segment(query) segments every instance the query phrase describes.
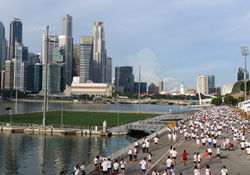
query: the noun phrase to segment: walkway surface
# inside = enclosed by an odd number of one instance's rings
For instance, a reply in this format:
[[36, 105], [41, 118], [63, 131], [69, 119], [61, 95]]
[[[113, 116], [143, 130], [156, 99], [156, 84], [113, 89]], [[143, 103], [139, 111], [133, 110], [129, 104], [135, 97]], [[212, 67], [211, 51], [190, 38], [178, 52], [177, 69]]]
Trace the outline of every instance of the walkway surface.
[[[171, 144], [176, 150], [178, 152], [175, 167], [175, 174], [178, 175], [181, 173], [184, 175], [193, 175], [194, 169], [193, 156], [194, 152], [198, 152], [202, 155], [201, 168], [201, 175], [205, 175], [205, 167], [207, 164], [210, 165], [211, 173], [213, 175], [221, 175], [220, 171], [221, 171], [223, 165], [226, 165], [230, 175], [246, 175], [250, 174], [250, 160], [247, 159], [246, 151], [240, 150], [239, 144], [235, 144], [235, 150], [233, 151], [224, 150], [220, 149], [221, 159], [218, 160], [216, 157], [216, 148], [212, 148], [213, 152], [212, 159], [210, 160], [206, 159], [205, 155], [205, 151], [208, 147], [198, 146], [194, 140], [185, 140], [184, 137], [177, 133], [177, 143], [173, 144], [173, 142], [168, 140], [168, 135], [169, 134], [165, 133], [159, 136], [159, 143], [157, 149], [153, 141], [154, 140], [150, 140], [150, 145], [149, 150], [152, 154], [152, 168], [147, 170], [146, 175], [152, 174], [152, 169], [157, 168], [158, 172], [163, 172], [166, 167], [166, 160], [169, 154]], [[128, 155], [123, 156], [124, 160], [127, 162], [126, 167], [126, 175], [141, 175], [141, 169], [139, 163], [147, 154], [143, 153], [141, 149], [139, 149], [138, 160], [130, 163], [128, 159]], [[229, 130], [229, 133], [222, 132], [222, 137], [217, 139], [217, 145], [221, 145], [222, 142], [222, 138], [226, 137], [233, 141], [233, 134], [231, 130]], [[188, 154], [187, 166], [183, 165], [182, 155], [184, 148]], [[250, 140], [250, 133], [246, 132], [246, 139]], [[117, 159], [120, 161], [121, 157]], [[240, 125], [237, 126], [240, 127]]]

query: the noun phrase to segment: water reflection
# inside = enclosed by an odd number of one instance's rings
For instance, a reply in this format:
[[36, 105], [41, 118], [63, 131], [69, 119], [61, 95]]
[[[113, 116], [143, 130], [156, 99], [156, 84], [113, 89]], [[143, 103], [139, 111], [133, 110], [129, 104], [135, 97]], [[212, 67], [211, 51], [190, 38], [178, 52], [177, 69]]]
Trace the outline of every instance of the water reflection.
[[106, 155], [119, 149], [133, 142], [133, 139], [125, 136], [123, 137], [111, 137], [111, 138], [95, 136], [70, 136], [52, 135], [20, 134], [0, 133], [0, 172], [4, 174], [57, 174], [63, 170], [68, 173], [71, 173], [73, 167], [77, 162], [81, 162], [84, 160], [87, 164], [91, 163], [93, 159], [97, 154], [101, 154]]

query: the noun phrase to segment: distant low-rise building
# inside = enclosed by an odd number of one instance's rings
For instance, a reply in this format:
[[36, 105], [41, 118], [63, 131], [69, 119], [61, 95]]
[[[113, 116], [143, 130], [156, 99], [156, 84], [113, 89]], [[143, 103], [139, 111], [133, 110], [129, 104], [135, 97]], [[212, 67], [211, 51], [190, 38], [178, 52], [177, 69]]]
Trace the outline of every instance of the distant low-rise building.
[[[140, 82], [140, 93], [142, 94], [147, 92], [147, 83], [145, 82]], [[139, 93], [139, 82], [134, 82], [134, 93], [137, 94]]]
[[66, 86], [66, 90], [64, 91], [65, 95], [86, 95], [93, 96], [105, 96], [109, 97], [112, 96], [112, 89], [111, 85], [104, 83], [95, 83], [91, 82], [87, 83], [80, 83], [80, 77], [73, 77], [73, 81], [71, 85], [72, 86]]
[[151, 83], [148, 88], [148, 94], [159, 94], [159, 87], [158, 87], [153, 83]]

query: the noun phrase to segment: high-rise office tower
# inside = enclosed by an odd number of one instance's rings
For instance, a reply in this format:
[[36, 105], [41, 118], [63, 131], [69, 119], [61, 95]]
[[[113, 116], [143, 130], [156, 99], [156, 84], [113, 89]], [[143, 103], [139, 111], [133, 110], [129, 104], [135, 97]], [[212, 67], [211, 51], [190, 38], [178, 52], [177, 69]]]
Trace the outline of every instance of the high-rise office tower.
[[129, 66], [124, 66], [122, 67], [116, 67], [115, 70], [115, 82], [116, 90], [121, 92], [122, 93], [130, 92], [133, 93], [134, 89], [134, 82], [133, 67]]
[[[244, 80], [244, 69], [240, 67], [239, 66], [237, 73], [237, 81]], [[247, 70], [246, 75], [246, 79], [249, 79], [249, 74]]]
[[163, 90], [163, 81], [161, 79], [159, 82], [159, 87], [158, 85], [159, 89], [159, 92], [162, 92]]
[[26, 62], [27, 60], [28, 62], [28, 47], [26, 47], [22, 44], [17, 42], [15, 44], [15, 57], [13, 58], [21, 59], [21, 60]]
[[73, 66], [72, 73], [73, 78], [74, 76], [78, 76], [79, 78], [80, 74], [80, 44], [74, 44], [73, 47], [73, 59], [72, 66]]
[[208, 75], [208, 82], [209, 90], [209, 94], [215, 93], [216, 92], [215, 81], [215, 76], [213, 75]]
[[17, 42], [22, 44], [22, 23], [20, 19], [16, 18], [15, 18], [11, 21], [10, 26], [10, 32], [9, 49], [9, 58], [11, 59], [15, 58], [15, 43]]
[[6, 60], [5, 63], [5, 89], [13, 89], [14, 79], [14, 62], [11, 60]]
[[26, 90], [25, 83], [25, 71], [24, 73], [25, 64], [21, 59], [17, 58], [13, 59], [12, 59], [14, 63], [14, 86], [13, 88], [23, 92]]
[[34, 66], [34, 93], [39, 93], [40, 90], [42, 90], [42, 64], [40, 63], [36, 63]]
[[5, 88], [5, 71], [1, 71], [0, 74], [1, 72], [1, 77], [0, 80], [1, 78], [0, 83], [0, 90], [4, 90]]
[[5, 30], [4, 26], [0, 20], [0, 71], [3, 71], [4, 69], [5, 61], [7, 58], [7, 42], [5, 36]]
[[111, 57], [107, 57], [106, 60], [106, 62], [105, 75], [106, 73], [105, 78], [105, 83], [110, 84], [111, 86], [112, 78], [112, 58]]
[[139, 85], [139, 82], [134, 82], [134, 93], [137, 94], [139, 93], [139, 87], [140, 87], [140, 92], [142, 94], [147, 92], [147, 83], [145, 82], [140, 82], [140, 86]]
[[89, 80], [93, 81], [93, 37], [91, 36], [81, 36], [80, 39], [80, 83], [85, 83]]
[[73, 47], [72, 29], [72, 22], [73, 24], [72, 17], [73, 16], [67, 15], [63, 17], [62, 24], [62, 35], [66, 36], [65, 37], [65, 81], [66, 85], [71, 85], [72, 79], [72, 65]]
[[208, 86], [209, 80], [208, 75], [201, 75], [197, 76], [197, 91], [198, 93], [207, 94], [209, 93], [209, 84]]
[[[48, 58], [47, 63], [50, 64], [53, 62], [53, 55], [52, 57], [54, 49], [58, 47], [59, 45], [59, 40], [57, 35], [49, 35], [48, 38]], [[46, 35], [43, 35], [43, 40], [42, 51], [43, 55], [42, 53], [43, 56], [42, 63], [45, 64], [45, 58], [44, 60], [45, 54], [47, 51], [44, 49], [46, 48], [45, 45], [47, 44], [46, 41]]]
[[95, 21], [94, 23], [93, 30], [93, 38], [94, 36], [93, 48], [94, 72], [94, 82], [99, 83], [104, 83], [106, 74], [105, 75], [106, 61], [106, 56], [105, 41], [104, 26], [104, 22], [99, 21]]

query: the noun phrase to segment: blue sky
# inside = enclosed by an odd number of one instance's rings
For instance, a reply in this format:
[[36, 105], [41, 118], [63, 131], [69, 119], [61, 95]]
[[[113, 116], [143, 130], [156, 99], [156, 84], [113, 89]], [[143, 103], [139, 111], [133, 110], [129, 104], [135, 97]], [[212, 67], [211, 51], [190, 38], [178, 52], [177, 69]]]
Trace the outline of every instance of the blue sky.
[[154, 82], [158, 84], [158, 80], [164, 80], [165, 89], [179, 88], [180, 82], [183, 82], [186, 88], [196, 88], [196, 77], [200, 74], [214, 74], [216, 78], [216, 85], [221, 86], [228, 84], [236, 80], [236, 72], [238, 67], [244, 65], [244, 60], [239, 49], [243, 45], [250, 45], [250, 0], [130, 0], [20, 0], [0, 0], [0, 19], [5, 25], [7, 38], [9, 35], [9, 24], [12, 18], [17, 17], [21, 19], [23, 23], [23, 43], [28, 46], [30, 51], [37, 52], [41, 52], [42, 33], [43, 35], [46, 25], [50, 25], [51, 33], [61, 34], [61, 19], [65, 14], [69, 14], [73, 16], [73, 34], [75, 43], [79, 42], [80, 35], [91, 35], [94, 20], [102, 20], [105, 24], [106, 47], [108, 51], [108, 55], [113, 57], [113, 66], [133, 65], [136, 80], [138, 76], [137, 66], [141, 65], [143, 81]]

